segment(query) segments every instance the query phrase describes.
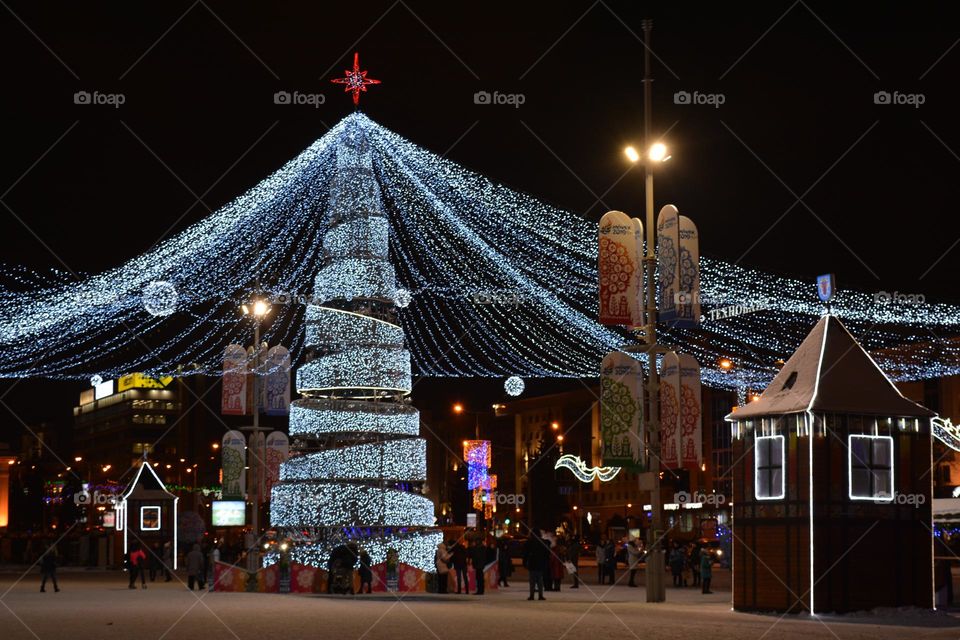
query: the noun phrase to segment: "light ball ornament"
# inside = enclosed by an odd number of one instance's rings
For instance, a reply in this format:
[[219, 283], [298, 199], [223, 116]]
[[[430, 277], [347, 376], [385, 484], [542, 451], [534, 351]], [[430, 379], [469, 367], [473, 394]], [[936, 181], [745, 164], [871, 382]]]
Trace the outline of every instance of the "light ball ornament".
[[96, 387], [103, 383], [103, 378], [98, 374], [94, 374], [90, 379], [90, 384], [92, 387]]
[[395, 298], [396, 306], [400, 308], [407, 308], [410, 304], [412, 300], [412, 295], [410, 291], [404, 288], [399, 288], [396, 292]]
[[142, 296], [142, 302], [145, 309], [153, 316], [167, 316], [172, 314], [176, 310], [178, 295], [176, 288], [172, 283], [165, 281], [152, 281], [143, 289]]
[[518, 376], [511, 376], [504, 382], [504, 388], [507, 394], [515, 397], [521, 395], [525, 388], [525, 384], [522, 378]]

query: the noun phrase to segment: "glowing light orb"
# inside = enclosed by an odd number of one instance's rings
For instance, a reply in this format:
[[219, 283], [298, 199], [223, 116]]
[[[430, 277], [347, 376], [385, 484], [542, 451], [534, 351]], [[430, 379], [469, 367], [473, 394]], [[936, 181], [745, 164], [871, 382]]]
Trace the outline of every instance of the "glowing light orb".
[[517, 376], [512, 376], [506, 380], [504, 384], [504, 388], [507, 394], [511, 396], [518, 396], [523, 393], [525, 386], [523, 379]]
[[412, 300], [412, 295], [410, 291], [406, 289], [401, 288], [396, 290], [395, 299], [396, 306], [400, 308], [404, 308], [408, 307]]
[[98, 374], [94, 374], [90, 379], [90, 384], [92, 387], [96, 387], [103, 383], [103, 378]]
[[171, 283], [164, 281], [151, 281], [144, 289], [142, 295], [142, 302], [145, 309], [153, 316], [166, 316], [172, 314], [176, 309], [178, 294], [175, 286]]

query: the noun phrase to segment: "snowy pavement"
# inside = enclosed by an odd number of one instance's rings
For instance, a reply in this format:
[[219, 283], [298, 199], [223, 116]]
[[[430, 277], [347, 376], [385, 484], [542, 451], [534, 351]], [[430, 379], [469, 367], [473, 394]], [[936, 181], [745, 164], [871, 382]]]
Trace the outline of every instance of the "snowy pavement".
[[729, 590], [705, 596], [695, 589], [667, 589], [667, 603], [646, 604], [643, 588], [588, 585], [545, 594], [546, 601], [527, 602], [526, 585], [518, 579], [508, 588], [481, 596], [420, 594], [400, 598], [389, 595], [339, 596], [188, 592], [180, 581], [148, 583], [148, 589], [128, 590], [125, 575], [119, 572], [64, 572], [60, 577], [61, 593], [39, 593], [39, 576], [33, 571], [17, 583], [18, 574], [0, 574], [0, 637], [4, 640], [37, 639], [161, 639], [210, 640], [296, 638], [458, 640], [472, 636], [498, 639], [544, 640], [694, 638], [798, 638], [959, 638], [960, 619], [948, 614], [911, 611], [812, 618], [808, 616], [750, 615], [731, 611]]

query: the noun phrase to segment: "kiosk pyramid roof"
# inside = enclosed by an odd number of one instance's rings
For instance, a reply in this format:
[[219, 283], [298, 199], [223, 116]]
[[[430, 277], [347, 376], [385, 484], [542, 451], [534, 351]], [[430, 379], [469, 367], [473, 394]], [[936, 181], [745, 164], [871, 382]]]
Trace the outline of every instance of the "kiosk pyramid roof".
[[821, 413], [839, 413], [904, 417], [932, 417], [934, 412], [904, 397], [836, 316], [824, 315], [781, 369], [778, 374], [757, 401], [749, 403], [727, 416], [728, 420], [737, 421], [747, 418], [803, 412], [808, 410]]

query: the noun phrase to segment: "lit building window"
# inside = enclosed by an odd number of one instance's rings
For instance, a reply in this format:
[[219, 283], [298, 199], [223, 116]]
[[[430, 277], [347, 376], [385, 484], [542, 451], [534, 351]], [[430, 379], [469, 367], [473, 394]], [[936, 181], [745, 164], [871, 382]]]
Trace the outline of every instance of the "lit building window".
[[891, 436], [849, 435], [848, 440], [849, 484], [849, 497], [854, 500], [875, 500], [888, 501], [893, 500], [893, 440]]
[[759, 500], [773, 500], [782, 499], [785, 494], [785, 455], [784, 436], [779, 435], [771, 436], [757, 436], [755, 445], [756, 453], [754, 458], [755, 466], [755, 497]]

